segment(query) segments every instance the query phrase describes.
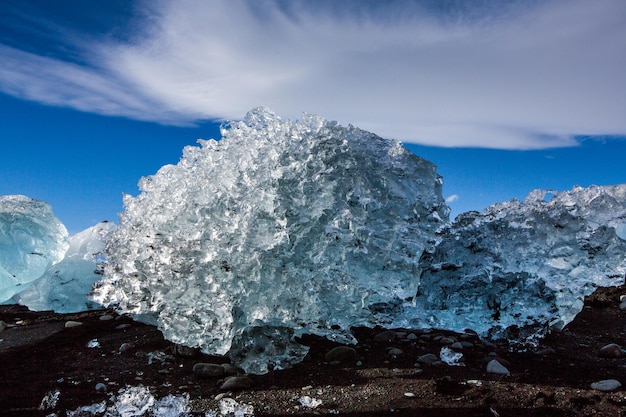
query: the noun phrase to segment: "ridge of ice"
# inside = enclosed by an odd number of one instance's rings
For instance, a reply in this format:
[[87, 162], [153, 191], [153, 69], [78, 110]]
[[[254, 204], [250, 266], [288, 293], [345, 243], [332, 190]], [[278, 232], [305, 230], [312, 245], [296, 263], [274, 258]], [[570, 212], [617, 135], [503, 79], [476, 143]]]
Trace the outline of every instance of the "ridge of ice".
[[442, 182], [435, 165], [409, 152], [399, 142], [384, 139], [351, 126], [344, 127], [314, 115], [305, 115], [300, 122], [284, 121], [267, 109], [257, 107], [243, 120], [222, 129], [222, 140], [199, 140], [201, 147], [185, 147], [180, 163], [162, 167], [155, 175], [141, 179], [138, 197], [125, 196], [120, 225], [107, 244], [107, 265], [94, 300], [159, 325], [165, 337], [179, 344], [201, 347], [206, 354], [227, 354], [249, 372], [264, 373], [269, 367], [282, 368], [302, 359], [308, 349], [295, 341], [295, 336], [309, 332], [345, 342], [355, 342], [349, 327], [357, 325], [385, 325], [393, 319], [392, 309], [411, 300], [417, 291], [420, 253], [434, 243], [435, 232], [444, 225], [449, 211], [441, 194]]
[[[561, 329], [582, 310], [584, 298], [597, 288], [623, 284], [626, 271], [626, 242], [622, 235], [626, 217], [626, 184], [613, 186], [576, 187], [564, 192], [535, 190], [523, 201], [513, 200], [492, 205], [481, 213], [471, 212], [460, 215], [452, 225], [441, 233], [440, 240], [434, 251], [425, 252], [420, 262], [423, 269], [414, 308], [399, 316], [395, 324], [413, 327], [442, 327], [459, 331], [469, 328], [485, 336], [521, 342], [531, 342], [552, 328]], [[551, 194], [552, 198], [545, 202], [545, 194]]]
[[58, 313], [68, 313], [84, 311], [101, 307], [88, 298], [94, 283], [100, 279], [102, 273], [97, 264], [104, 259], [105, 240], [116, 228], [115, 224], [110, 222], [101, 222], [70, 237], [69, 242], [69, 248], [61, 261], [51, 266], [41, 277], [36, 280], [25, 290], [15, 295], [13, 299], [18, 303], [26, 306], [33, 311], [53, 310]]
[[49, 267], [62, 259], [69, 246], [67, 239], [68, 235], [66, 228], [53, 213], [51, 207], [45, 202], [20, 195], [0, 196], [0, 303], [7, 301], [15, 294], [23, 290], [42, 275]]

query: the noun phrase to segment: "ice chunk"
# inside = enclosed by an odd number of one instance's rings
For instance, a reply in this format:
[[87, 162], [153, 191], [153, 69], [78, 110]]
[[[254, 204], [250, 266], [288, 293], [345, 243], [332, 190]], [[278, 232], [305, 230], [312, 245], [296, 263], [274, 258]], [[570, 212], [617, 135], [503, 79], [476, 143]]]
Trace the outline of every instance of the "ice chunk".
[[83, 311], [99, 307], [99, 305], [88, 299], [87, 295], [91, 292], [93, 283], [101, 278], [101, 272], [98, 268], [97, 262], [102, 258], [106, 240], [108, 235], [115, 230], [115, 224], [110, 222], [101, 222], [69, 238], [69, 248], [63, 260], [51, 267], [27, 289], [14, 296], [14, 300], [34, 311], [53, 310], [58, 313], [66, 313]]
[[93, 404], [89, 406], [82, 406], [73, 411], [67, 411], [68, 417], [76, 416], [77, 417], [183, 417], [189, 415], [189, 394], [187, 393], [180, 395], [169, 395], [160, 399], [155, 398], [148, 387], [140, 386], [127, 386], [119, 390], [117, 395], [111, 395], [108, 401]]
[[141, 195], [126, 198], [119, 227], [107, 244], [107, 267], [94, 299], [105, 305], [117, 305], [120, 310], [157, 324], [167, 338], [179, 344], [201, 347], [206, 354], [228, 354], [249, 372], [262, 373], [270, 366], [280, 368], [302, 359], [307, 349], [294, 341], [296, 335], [311, 332], [345, 342], [355, 341], [348, 330], [355, 325], [385, 325], [393, 319], [395, 308], [411, 301], [417, 290], [420, 254], [434, 243], [435, 232], [447, 221], [449, 210], [441, 195], [442, 181], [433, 164], [407, 151], [399, 142], [387, 140], [354, 127], [345, 127], [308, 114], [299, 122], [284, 121], [267, 109], [255, 109], [242, 121], [222, 130], [223, 140], [200, 141], [201, 147], [186, 147], [179, 164], [162, 167], [157, 174], [140, 180]]
[[303, 407], [307, 408], [314, 409], [320, 406], [323, 402], [322, 400], [308, 396], [303, 396], [299, 398], [299, 402]]
[[52, 265], [60, 261], [64, 256], [68, 248], [67, 230], [54, 214], [47, 203], [24, 196], [18, 195], [0, 196], [0, 303], [8, 300], [15, 294], [27, 288], [33, 281], [37, 279]]
[[228, 417], [254, 417], [254, 409], [252, 405], [237, 402], [237, 401], [231, 398], [224, 398], [219, 401], [220, 415]]
[[464, 366], [464, 364], [459, 361], [463, 358], [463, 354], [455, 351], [448, 347], [442, 347], [439, 355], [442, 362], [443, 362], [450, 366]]
[[434, 252], [424, 254], [421, 263], [424, 269], [415, 308], [406, 310], [406, 315], [396, 325], [442, 327], [457, 330], [469, 328], [487, 336], [525, 342], [543, 334], [551, 326], [561, 328], [572, 320], [583, 307], [584, 296], [593, 292], [597, 287], [623, 284], [626, 267], [626, 241], [619, 236], [626, 219], [626, 185], [601, 187], [576, 188], [560, 193], [552, 192], [553, 197], [545, 202], [543, 190], [534, 191], [522, 202], [514, 200], [492, 205], [481, 213], [471, 212], [459, 216], [454, 224], [442, 234], [441, 239]]

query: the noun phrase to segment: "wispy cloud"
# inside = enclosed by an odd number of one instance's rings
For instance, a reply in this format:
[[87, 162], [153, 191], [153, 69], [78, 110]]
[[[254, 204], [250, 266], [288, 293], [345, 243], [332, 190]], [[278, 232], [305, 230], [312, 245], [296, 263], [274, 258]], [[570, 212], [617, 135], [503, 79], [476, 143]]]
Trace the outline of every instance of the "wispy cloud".
[[332, 119], [366, 128], [380, 135], [416, 143], [445, 146], [475, 146], [509, 149], [534, 149], [576, 145], [573, 135], [626, 135], [626, 94], [626, 4], [621, 0], [553, 0], [545, 2], [513, 2], [499, 10], [461, 8], [462, 2], [454, 2], [453, 12], [423, 6], [429, 2], [397, 2], [393, 7], [366, 9], [363, 2], [260, 2], [231, 0], [214, 2], [188, 1], [146, 3], [143, 15], [134, 21], [135, 31], [127, 42], [104, 40], [82, 44], [83, 64], [0, 46], [0, 91], [27, 99], [86, 111], [173, 124], [189, 124], [205, 119], [239, 119], [253, 106], [265, 105], [288, 117], [297, 118], [304, 112], [318, 113]]
[[452, 203], [458, 200], [459, 200], [459, 195], [455, 194], [448, 196], [445, 200], [447, 204]]

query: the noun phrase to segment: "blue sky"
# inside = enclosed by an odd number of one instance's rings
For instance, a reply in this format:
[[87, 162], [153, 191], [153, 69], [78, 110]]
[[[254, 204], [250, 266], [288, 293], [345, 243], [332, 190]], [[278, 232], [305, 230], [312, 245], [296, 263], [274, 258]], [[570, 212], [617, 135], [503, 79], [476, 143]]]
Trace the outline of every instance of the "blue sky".
[[121, 1], [88, 2], [77, 0], [36, 1], [4, 0], [0, 4], [0, 194], [23, 194], [48, 201], [72, 234], [104, 219], [117, 221], [122, 193], [136, 194], [139, 178], [179, 159], [183, 146], [195, 144], [197, 138], [219, 138], [219, 122], [241, 119], [249, 109], [264, 104], [286, 118], [299, 118], [303, 112], [315, 113], [344, 124], [350, 123], [385, 137], [400, 139], [413, 151], [437, 164], [445, 182], [444, 191], [454, 214], [511, 198], [522, 198], [533, 188], [564, 190], [576, 185], [626, 183], [626, 3], [621, 0], [521, 0], [499, 1], [424, 0], [387, 2], [367, 1]]

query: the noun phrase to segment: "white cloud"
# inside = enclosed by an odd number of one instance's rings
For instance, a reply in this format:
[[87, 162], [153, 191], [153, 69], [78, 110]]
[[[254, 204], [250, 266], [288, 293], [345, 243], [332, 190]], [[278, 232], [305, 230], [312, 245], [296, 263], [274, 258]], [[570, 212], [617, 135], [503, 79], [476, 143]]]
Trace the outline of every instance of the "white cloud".
[[533, 149], [577, 145], [572, 135], [625, 134], [626, 82], [626, 4], [621, 0], [578, 0], [518, 3], [503, 11], [460, 11], [452, 17], [422, 7], [420, 2], [398, 2], [393, 9], [379, 7], [374, 11], [359, 10], [363, 2], [317, 3], [315, 8], [306, 2], [188, 1], [147, 3], [149, 17], [134, 23], [139, 27], [129, 43], [107, 41], [82, 46], [87, 66], [35, 55], [0, 45], [0, 90], [19, 97], [104, 114], [112, 114], [169, 124], [185, 124], [204, 119], [239, 119], [252, 107], [265, 104], [286, 117], [296, 118], [307, 111], [408, 142], [445, 146], [476, 146], [510, 149]]
[[448, 204], [452, 203], [458, 200], [459, 200], [459, 196], [456, 194], [455, 194], [448, 196], [445, 200]]

